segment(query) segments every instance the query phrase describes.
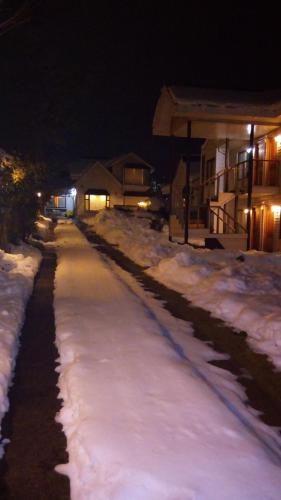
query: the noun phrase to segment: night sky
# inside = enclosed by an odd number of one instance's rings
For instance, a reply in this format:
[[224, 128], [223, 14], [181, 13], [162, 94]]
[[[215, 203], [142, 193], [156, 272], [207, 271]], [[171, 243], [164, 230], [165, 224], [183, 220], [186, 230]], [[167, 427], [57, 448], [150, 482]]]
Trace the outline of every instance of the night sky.
[[[201, 2], [159, 2], [132, 1], [98, 2], [92, 0], [48, 0], [30, 2], [31, 20], [0, 36], [1, 77], [0, 82], [0, 146], [10, 151], [16, 149], [45, 159], [74, 160], [81, 157], [109, 157], [133, 150], [156, 166], [159, 175], [170, 173], [178, 153], [185, 153], [186, 141], [152, 137], [152, 120], [157, 98], [163, 84], [173, 84], [252, 89], [280, 88], [280, 19], [272, 4], [270, 8], [253, 7], [229, 1], [223, 6], [210, 1], [206, 6]], [[7, 19], [23, 1], [0, 1], [1, 19]], [[194, 152], [199, 151], [198, 144], [194, 143]]]

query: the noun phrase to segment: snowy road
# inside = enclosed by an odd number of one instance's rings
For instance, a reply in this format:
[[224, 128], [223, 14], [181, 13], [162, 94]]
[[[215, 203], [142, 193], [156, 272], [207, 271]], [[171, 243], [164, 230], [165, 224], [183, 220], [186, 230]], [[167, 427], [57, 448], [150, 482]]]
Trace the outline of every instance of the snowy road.
[[[59, 417], [67, 438], [70, 464], [60, 468], [70, 476], [72, 499], [172, 500], [201, 499], [280, 499], [281, 480], [280, 467], [263, 442], [275, 443], [277, 436], [243, 407], [243, 391], [230, 374], [206, 363], [215, 355], [210, 348], [193, 338], [191, 327], [169, 315], [156, 300], [148, 296], [134, 280], [103, 259], [90, 245], [73, 224], [59, 224], [56, 229], [58, 261], [56, 276], [55, 305], [57, 343], [60, 355], [60, 389], [64, 404]], [[188, 355], [189, 362], [175, 352], [178, 342]], [[224, 398], [237, 408], [237, 415], [229, 410]], [[250, 430], [242, 423], [246, 419], [249, 424]], [[169, 341], [162, 335], [168, 335], [174, 342]]]

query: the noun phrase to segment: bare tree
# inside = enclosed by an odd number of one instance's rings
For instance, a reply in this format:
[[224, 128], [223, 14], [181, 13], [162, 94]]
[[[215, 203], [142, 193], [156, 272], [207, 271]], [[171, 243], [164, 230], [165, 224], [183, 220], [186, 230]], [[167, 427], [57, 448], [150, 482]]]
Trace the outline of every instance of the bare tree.
[[23, 2], [23, 3], [15, 12], [11, 14], [8, 9], [5, 9], [3, 0], [0, 0], [0, 13], [2, 13], [3, 20], [0, 20], [0, 36], [4, 34], [18, 26], [31, 20], [31, 2], [27, 0]]

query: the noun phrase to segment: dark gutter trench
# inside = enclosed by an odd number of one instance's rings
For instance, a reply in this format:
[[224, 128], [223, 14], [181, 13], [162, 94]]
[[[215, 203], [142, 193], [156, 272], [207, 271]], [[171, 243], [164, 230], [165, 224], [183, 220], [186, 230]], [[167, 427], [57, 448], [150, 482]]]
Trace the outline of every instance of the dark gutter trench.
[[68, 478], [54, 471], [54, 466], [67, 462], [66, 441], [60, 425], [55, 422], [55, 417], [61, 406], [58, 396], [58, 389], [56, 385], [58, 380], [58, 375], [55, 370], [58, 353], [54, 344], [55, 336], [55, 329], [53, 305], [53, 291], [54, 275], [56, 267], [56, 257], [54, 253], [49, 251], [44, 251], [42, 263], [34, 285], [34, 289], [26, 310], [26, 317], [20, 340], [21, 344], [16, 364], [16, 369], [12, 387], [9, 392], [10, 409], [3, 419], [2, 426], [2, 438], [10, 439], [10, 443], [6, 447], [4, 456], [0, 463], [0, 499], [32, 500], [37, 499], [62, 500], [71, 498]]

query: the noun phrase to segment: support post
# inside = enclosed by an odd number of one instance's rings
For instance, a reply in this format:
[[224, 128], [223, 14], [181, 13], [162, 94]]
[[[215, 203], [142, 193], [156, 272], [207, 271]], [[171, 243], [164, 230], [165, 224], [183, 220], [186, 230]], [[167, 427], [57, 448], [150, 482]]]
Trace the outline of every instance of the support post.
[[250, 129], [250, 140], [248, 158], [248, 187], [247, 210], [248, 208], [247, 217], [247, 250], [251, 250], [251, 243], [252, 221], [252, 198], [253, 176], [253, 159], [254, 137], [254, 124], [251, 124]]
[[189, 154], [183, 159], [185, 159], [186, 169], [186, 173], [185, 194], [185, 224], [184, 243], [188, 245], [189, 229], [189, 213], [190, 183], [190, 154]]
[[188, 152], [184, 159], [185, 159], [186, 169], [185, 190], [185, 221], [184, 242], [186, 244], [188, 244], [189, 232], [189, 220], [190, 188], [190, 162], [191, 154], [190, 150], [191, 128], [191, 121], [188, 121], [187, 126], [187, 137], [189, 141], [188, 148]]

